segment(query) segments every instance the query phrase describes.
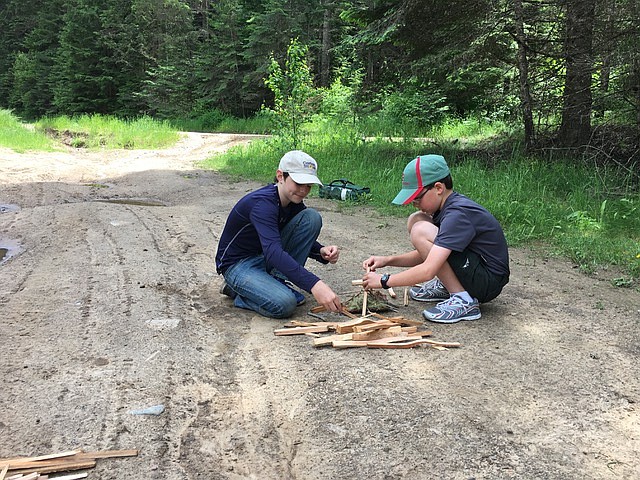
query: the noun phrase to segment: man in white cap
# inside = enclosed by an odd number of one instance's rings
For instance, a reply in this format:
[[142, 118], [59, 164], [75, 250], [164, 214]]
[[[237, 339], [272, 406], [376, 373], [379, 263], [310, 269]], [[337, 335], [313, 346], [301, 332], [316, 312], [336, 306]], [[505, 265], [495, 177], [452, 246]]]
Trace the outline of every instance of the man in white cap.
[[292, 284], [313, 295], [318, 303], [331, 311], [339, 311], [341, 307], [340, 298], [318, 277], [303, 267], [308, 257], [325, 264], [337, 262], [339, 255], [338, 246], [324, 246], [317, 241], [322, 225], [322, 218], [316, 210], [306, 207], [303, 202], [314, 184], [323, 185], [317, 176], [317, 163], [311, 156], [298, 150], [286, 153], [280, 160], [274, 183], [249, 193], [236, 204], [230, 213], [220, 239], [216, 256], [216, 269], [225, 279], [220, 291], [233, 299], [236, 307], [252, 310], [270, 318], [289, 318], [297, 307], [306, 301], [304, 295], [294, 288]]
[[[476, 320], [481, 318], [479, 304], [490, 301], [498, 295], [509, 280], [509, 259], [507, 243], [502, 228], [493, 215], [477, 203], [453, 190], [453, 181], [445, 158], [439, 155], [430, 154], [417, 157], [405, 167], [402, 180], [402, 188], [392, 203], [402, 205], [412, 205], [419, 210], [409, 217], [408, 228], [414, 250], [400, 255], [384, 256], [373, 256], [363, 262], [363, 267], [372, 271], [363, 278], [364, 288], [384, 288], [413, 285], [419, 282], [425, 282], [419, 287], [410, 289], [410, 297], [414, 300], [425, 302], [438, 301], [437, 305], [422, 312], [426, 320], [439, 323], [454, 323], [464, 320]], [[413, 267], [398, 273], [379, 275], [375, 270], [386, 266], [401, 267]]]

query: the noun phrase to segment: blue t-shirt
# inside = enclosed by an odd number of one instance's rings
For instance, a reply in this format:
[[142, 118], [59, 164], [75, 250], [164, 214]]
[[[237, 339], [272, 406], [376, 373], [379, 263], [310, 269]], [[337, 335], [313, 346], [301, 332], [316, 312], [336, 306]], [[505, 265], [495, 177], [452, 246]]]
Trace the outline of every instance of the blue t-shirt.
[[483, 207], [465, 196], [454, 191], [446, 200], [442, 209], [434, 214], [433, 220], [439, 231], [435, 239], [434, 244], [457, 252], [461, 252], [467, 249], [481, 256], [485, 262], [488, 270], [495, 274], [510, 276], [509, 257], [507, 243], [501, 226], [494, 216]]
[[[216, 260], [217, 273], [223, 274], [227, 268], [241, 260], [263, 254], [268, 270], [274, 267], [300, 288], [308, 292], [320, 279], [294, 260], [282, 247], [280, 232], [297, 214], [307, 207], [303, 204], [290, 203], [286, 208], [281, 206], [277, 186], [272, 184], [251, 192], [243, 197], [233, 208], [228, 217], [218, 245]], [[309, 257], [327, 264], [320, 256], [321, 243], [315, 242], [311, 250]]]

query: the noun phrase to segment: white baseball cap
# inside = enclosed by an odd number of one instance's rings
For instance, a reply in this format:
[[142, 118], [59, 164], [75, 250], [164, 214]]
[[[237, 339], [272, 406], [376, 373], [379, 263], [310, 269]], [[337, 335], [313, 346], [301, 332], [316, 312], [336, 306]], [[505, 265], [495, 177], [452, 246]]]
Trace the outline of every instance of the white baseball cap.
[[317, 163], [311, 156], [304, 152], [299, 150], [295, 150], [288, 152], [281, 158], [278, 169], [289, 174], [296, 183], [301, 184], [314, 184], [323, 185], [317, 176]]

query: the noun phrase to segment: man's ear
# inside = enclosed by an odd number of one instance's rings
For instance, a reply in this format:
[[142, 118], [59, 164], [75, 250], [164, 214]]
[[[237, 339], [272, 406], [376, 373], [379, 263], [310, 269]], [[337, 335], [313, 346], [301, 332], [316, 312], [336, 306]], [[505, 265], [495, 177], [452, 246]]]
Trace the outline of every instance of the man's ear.
[[276, 172], [276, 179], [278, 183], [283, 182], [284, 180], [284, 173], [283, 171], [278, 169]]

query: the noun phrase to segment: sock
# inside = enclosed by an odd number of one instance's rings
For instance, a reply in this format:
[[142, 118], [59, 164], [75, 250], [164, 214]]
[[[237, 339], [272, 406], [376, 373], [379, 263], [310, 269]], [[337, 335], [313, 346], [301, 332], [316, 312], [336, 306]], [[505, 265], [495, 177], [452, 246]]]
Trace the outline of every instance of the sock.
[[473, 301], [473, 299], [467, 291], [463, 291], [461, 292], [457, 292], [454, 294], [462, 298], [465, 302], [470, 303], [474, 302]]

